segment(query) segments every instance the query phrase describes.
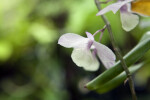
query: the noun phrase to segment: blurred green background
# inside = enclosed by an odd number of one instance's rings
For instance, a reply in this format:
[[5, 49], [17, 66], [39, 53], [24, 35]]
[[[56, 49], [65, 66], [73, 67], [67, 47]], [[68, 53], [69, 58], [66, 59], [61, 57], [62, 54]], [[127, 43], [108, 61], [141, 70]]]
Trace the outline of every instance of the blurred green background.
[[[75, 33], [85, 36], [85, 30], [93, 33], [104, 26], [104, 24], [101, 18], [96, 16], [97, 10], [93, 0], [0, 0], [0, 100], [130, 100], [131, 96], [128, 84], [122, 85], [106, 94], [98, 94], [94, 92], [89, 91], [84, 88], [84, 84], [91, 80], [105, 70], [103, 66], [96, 72], [87, 72], [80, 68], [75, 65], [71, 59], [70, 54], [71, 56], [72, 49], [68, 49], [60, 46], [57, 42], [60, 36], [68, 32]], [[120, 23], [119, 12], [115, 15], [111, 12], [105, 14], [111, 23], [116, 42], [119, 46], [123, 55], [133, 48], [138, 42], [142, 35], [146, 32], [150, 30], [150, 18], [146, 17], [140, 17], [140, 22], [138, 26], [133, 30], [127, 33], [123, 31]], [[145, 61], [146, 63], [134, 76], [136, 90], [139, 100], [149, 100], [150, 98], [150, 51], [139, 61]], [[107, 31], [106, 30], [102, 39], [102, 43], [108, 46], [112, 49], [111, 45]], [[97, 34], [96, 41], [99, 37]]]

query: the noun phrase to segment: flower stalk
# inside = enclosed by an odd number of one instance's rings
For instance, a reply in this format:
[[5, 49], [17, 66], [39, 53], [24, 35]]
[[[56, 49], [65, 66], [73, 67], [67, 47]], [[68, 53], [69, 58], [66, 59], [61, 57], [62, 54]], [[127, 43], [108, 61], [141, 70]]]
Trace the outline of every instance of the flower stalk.
[[[127, 79], [129, 82], [130, 89], [132, 94], [132, 98], [133, 100], [137, 100], [136, 91], [135, 93], [134, 85], [131, 73], [130, 72], [128, 69], [128, 68], [125, 61], [124, 60], [121, 54], [119, 49], [116, 44], [114, 38], [111, 28], [110, 24], [106, 17], [104, 16], [106, 15], [101, 15], [102, 18], [107, 27], [108, 32], [110, 37], [110, 40], [112, 44], [114, 50], [116, 54], [116, 55], [120, 61], [122, 66], [126, 73], [127, 77]], [[101, 2], [100, 2], [97, 0], [95, 0], [95, 3], [99, 11], [101, 10]]]
[[93, 35], [94, 36], [100, 32], [101, 32], [99, 40], [100, 43], [102, 38], [105, 28], [106, 30], [106, 24], [101, 30], [97, 30]]

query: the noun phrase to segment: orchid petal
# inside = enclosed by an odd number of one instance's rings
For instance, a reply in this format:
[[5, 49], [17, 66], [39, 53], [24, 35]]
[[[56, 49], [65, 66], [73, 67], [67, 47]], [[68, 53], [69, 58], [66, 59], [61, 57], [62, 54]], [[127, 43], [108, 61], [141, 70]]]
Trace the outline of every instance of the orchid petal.
[[126, 0], [124, 1], [120, 1], [116, 3], [114, 3], [106, 7], [100, 11], [96, 14], [97, 16], [102, 15], [108, 12], [109, 11], [111, 11], [115, 14], [121, 7], [129, 2], [134, 1], [132, 0]]
[[87, 37], [92, 40], [94, 41], [94, 38], [92, 34], [88, 32], [86, 32]]
[[107, 47], [104, 45], [97, 42], [94, 42], [93, 44], [95, 47], [97, 51], [97, 54], [101, 61], [107, 69], [111, 68], [115, 63], [116, 57], [114, 53], [111, 51], [113, 50], [111, 50]]
[[139, 22], [139, 18], [138, 15], [133, 14], [129, 12], [121, 12], [120, 15], [122, 26], [125, 31], [130, 31], [134, 28], [136, 27]]
[[73, 33], [67, 33], [63, 35], [59, 38], [58, 43], [59, 44], [65, 47], [69, 48], [82, 47], [82, 43], [83, 45], [88, 43], [89, 39]]
[[93, 55], [89, 49], [85, 48], [75, 48], [73, 51], [71, 56], [73, 61], [77, 66], [82, 67], [86, 70], [89, 71], [94, 71], [98, 70], [99, 66], [99, 63], [95, 56]]

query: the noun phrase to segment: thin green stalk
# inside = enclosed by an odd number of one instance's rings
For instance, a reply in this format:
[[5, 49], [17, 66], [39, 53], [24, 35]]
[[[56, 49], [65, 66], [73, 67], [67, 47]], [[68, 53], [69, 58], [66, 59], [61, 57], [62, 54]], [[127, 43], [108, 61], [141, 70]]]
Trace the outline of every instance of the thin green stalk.
[[[112, 32], [111, 27], [109, 22], [105, 16], [106, 15], [101, 15], [102, 18], [104, 22], [107, 26], [107, 28], [110, 38], [110, 40], [114, 49], [116, 54], [118, 58], [121, 62], [121, 64], [126, 73], [126, 74], [128, 78], [127, 79], [129, 80], [129, 84], [132, 95], [132, 99], [135, 100], [137, 100], [136, 92], [135, 92], [133, 80], [129, 70], [128, 69], [128, 68], [125, 61], [124, 60], [121, 54], [119, 49], [115, 43], [114, 37]], [[97, 0], [95, 0], [95, 3], [99, 11], [101, 10], [100, 2]]]

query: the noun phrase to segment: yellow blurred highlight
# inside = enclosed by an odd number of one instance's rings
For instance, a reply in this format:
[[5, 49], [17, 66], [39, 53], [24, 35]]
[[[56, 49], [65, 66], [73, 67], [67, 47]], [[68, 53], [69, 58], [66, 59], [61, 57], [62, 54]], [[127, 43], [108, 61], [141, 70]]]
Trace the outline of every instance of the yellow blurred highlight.
[[0, 41], [0, 61], [5, 61], [9, 59], [12, 54], [13, 50], [12, 45], [10, 43], [2, 41]]
[[45, 44], [53, 42], [56, 40], [58, 35], [56, 31], [50, 29], [44, 25], [37, 23], [35, 23], [32, 25], [31, 26], [30, 30], [29, 30], [34, 39], [38, 42], [42, 44]]
[[150, 0], [137, 0], [136, 2], [132, 2], [131, 5], [131, 9], [133, 12], [141, 14], [146, 16], [150, 16]]

